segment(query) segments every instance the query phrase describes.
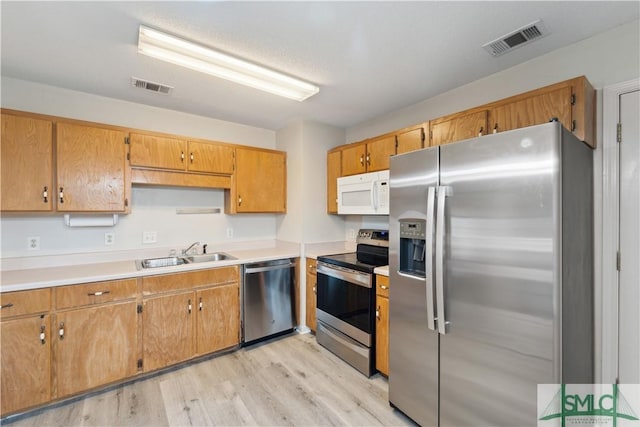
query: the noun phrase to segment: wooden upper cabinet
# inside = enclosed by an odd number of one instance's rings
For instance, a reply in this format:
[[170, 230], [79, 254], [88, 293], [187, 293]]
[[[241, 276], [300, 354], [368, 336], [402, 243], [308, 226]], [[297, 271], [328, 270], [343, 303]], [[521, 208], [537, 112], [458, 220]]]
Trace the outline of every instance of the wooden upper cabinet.
[[187, 144], [186, 140], [168, 137], [164, 137], [135, 133], [131, 133], [130, 138], [130, 162], [131, 166], [149, 167], [154, 168], [177, 170], [185, 170], [186, 166]]
[[56, 193], [53, 187], [53, 125], [51, 121], [25, 116], [14, 115], [3, 112], [1, 116], [1, 134], [0, 138], [1, 150], [1, 200], [0, 209], [5, 212], [16, 211], [51, 211], [53, 207], [52, 200]]
[[328, 153], [327, 158], [327, 213], [337, 214], [338, 203], [337, 202], [337, 180], [341, 175], [341, 160], [342, 150], [337, 150]]
[[189, 141], [188, 171], [209, 173], [232, 174], [234, 171], [234, 149], [231, 145], [198, 142], [194, 141]]
[[127, 146], [125, 142], [126, 132], [110, 129], [62, 122], [58, 122], [56, 126], [57, 166], [57, 181], [54, 195], [57, 197], [57, 210], [65, 212], [125, 212], [128, 206], [127, 193], [127, 167], [126, 162]]
[[546, 123], [555, 118], [559, 120], [567, 129], [572, 130], [571, 107], [571, 88], [567, 86], [550, 91], [523, 97], [501, 105], [494, 107], [489, 110], [489, 116], [490, 132], [499, 132]]
[[396, 154], [396, 135], [386, 135], [388, 136], [381, 137], [368, 141], [366, 145], [367, 151], [365, 160], [366, 159], [367, 172], [371, 172], [389, 169], [390, 165], [389, 160], [391, 156]]
[[341, 162], [341, 168], [342, 172], [341, 176], [346, 176], [364, 173], [367, 171], [366, 164], [366, 159], [367, 147], [365, 143], [360, 143], [347, 146], [346, 148], [342, 149]]
[[286, 152], [261, 149], [252, 149], [245, 147], [236, 147], [236, 166], [231, 191], [225, 193], [225, 208], [227, 213], [286, 213]]
[[486, 135], [487, 123], [487, 110], [476, 111], [478, 112], [465, 113], [465, 112], [437, 119], [430, 122], [430, 146], [434, 146], [446, 144], [483, 135]]
[[396, 154], [400, 154], [404, 153], [418, 150], [424, 148], [424, 143], [425, 135], [424, 128], [421, 126], [417, 127], [406, 130], [401, 131], [396, 134], [397, 143]]

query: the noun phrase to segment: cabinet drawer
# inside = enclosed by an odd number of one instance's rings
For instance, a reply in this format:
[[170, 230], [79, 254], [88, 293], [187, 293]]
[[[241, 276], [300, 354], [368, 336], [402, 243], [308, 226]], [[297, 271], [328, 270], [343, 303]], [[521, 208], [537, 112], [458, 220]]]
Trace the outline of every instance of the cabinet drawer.
[[376, 278], [376, 295], [377, 295], [388, 298], [389, 294], [389, 276], [377, 275]]
[[62, 309], [81, 306], [98, 304], [134, 298], [136, 297], [137, 289], [137, 279], [126, 279], [111, 281], [97, 282], [59, 287], [55, 289], [55, 295], [56, 309]]
[[48, 288], [23, 291], [9, 292], [0, 294], [0, 306], [1, 304], [0, 314], [2, 319], [15, 316], [38, 313], [44, 313], [50, 311], [51, 303], [51, 290]]
[[238, 266], [220, 267], [219, 268], [182, 273], [168, 274], [164, 275], [144, 277], [142, 281], [142, 294], [146, 296], [156, 293], [168, 292], [194, 288], [204, 286], [209, 286], [213, 284], [218, 284], [234, 282], [239, 280]]

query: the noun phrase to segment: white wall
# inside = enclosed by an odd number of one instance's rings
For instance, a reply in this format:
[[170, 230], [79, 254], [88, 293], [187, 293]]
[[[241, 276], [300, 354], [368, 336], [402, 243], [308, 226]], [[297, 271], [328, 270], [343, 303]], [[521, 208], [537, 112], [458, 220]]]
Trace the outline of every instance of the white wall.
[[631, 79], [638, 76], [640, 64], [640, 21], [636, 20], [608, 31], [495, 74], [468, 84], [386, 115], [347, 129], [347, 142], [354, 142], [445, 115], [480, 105], [540, 87], [583, 75], [598, 89], [610, 84]]
[[[182, 248], [194, 241], [210, 244], [211, 249], [218, 245], [239, 241], [276, 238], [276, 215], [243, 215], [208, 214], [202, 215], [176, 215], [176, 209], [182, 207], [219, 207], [223, 210], [224, 190], [183, 189], [134, 186], [132, 193], [132, 213], [120, 216], [116, 227], [71, 229], [63, 224], [62, 215], [46, 216], [5, 216], [0, 219], [2, 257], [33, 256], [53, 254], [164, 247]], [[95, 122], [170, 133], [187, 136], [275, 149], [275, 131], [121, 101], [55, 87], [2, 77], [1, 104], [3, 108], [22, 110]], [[142, 231], [157, 231], [158, 243], [150, 246], [142, 244]], [[27, 251], [27, 237], [40, 236], [41, 251]], [[107, 247], [104, 243], [104, 232], [115, 232], [115, 244]], [[233, 239], [226, 238], [226, 228], [233, 228]]]
[[278, 239], [306, 243], [340, 241], [345, 239], [344, 218], [326, 214], [327, 187], [326, 174], [326, 151], [344, 142], [344, 130], [313, 121], [300, 121], [277, 131], [277, 148], [287, 151], [288, 160], [287, 167], [287, 205], [287, 215], [278, 217]]

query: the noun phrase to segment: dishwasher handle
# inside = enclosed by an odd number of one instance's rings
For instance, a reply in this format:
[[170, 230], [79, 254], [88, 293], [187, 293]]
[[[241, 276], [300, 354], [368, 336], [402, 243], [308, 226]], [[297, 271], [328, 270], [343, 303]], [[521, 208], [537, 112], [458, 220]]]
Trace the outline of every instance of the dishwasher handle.
[[290, 263], [270, 266], [260, 267], [245, 267], [245, 271], [244, 269], [245, 274], [255, 273], [262, 272], [277, 270], [290, 268], [295, 267], [295, 263], [293, 262], [288, 262]]

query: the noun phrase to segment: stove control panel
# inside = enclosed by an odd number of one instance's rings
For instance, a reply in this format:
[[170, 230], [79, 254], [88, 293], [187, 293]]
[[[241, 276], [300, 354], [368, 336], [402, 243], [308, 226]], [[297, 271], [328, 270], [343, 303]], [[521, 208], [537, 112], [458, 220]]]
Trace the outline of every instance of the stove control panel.
[[388, 247], [389, 245], [389, 234], [388, 230], [370, 229], [360, 229], [357, 236], [356, 240], [358, 244], [363, 244]]

